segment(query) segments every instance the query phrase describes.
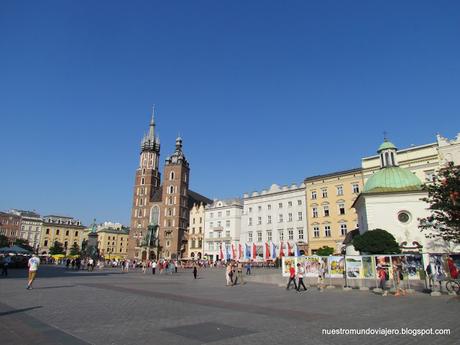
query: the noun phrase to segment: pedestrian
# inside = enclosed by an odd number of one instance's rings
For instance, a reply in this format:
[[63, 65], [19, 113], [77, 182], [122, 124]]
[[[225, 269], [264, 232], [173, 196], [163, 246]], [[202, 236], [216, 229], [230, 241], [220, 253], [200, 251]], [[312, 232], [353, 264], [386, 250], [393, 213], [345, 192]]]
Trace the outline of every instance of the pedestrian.
[[193, 268], [193, 273], [194, 279], [197, 279], [197, 267], [195, 264]]
[[297, 276], [298, 280], [297, 287], [297, 291], [300, 292], [300, 287], [302, 286], [304, 289], [304, 291], [307, 291], [307, 289], [305, 285], [304, 284], [303, 279], [305, 275], [305, 268], [299, 262], [297, 265]]
[[40, 263], [40, 259], [36, 256], [38, 255], [33, 254], [33, 255], [28, 261], [29, 272], [28, 277], [28, 283], [27, 288], [28, 290], [32, 289], [32, 285], [36, 277], [37, 271], [38, 271], [38, 267]]
[[156, 268], [156, 264], [157, 265], [155, 260], [151, 262], [153, 263], [151, 265], [152, 269], [152, 274], [155, 275]]
[[89, 258], [88, 263], [88, 271], [93, 271], [94, 267], [94, 262], [93, 258]]
[[428, 264], [425, 269], [426, 275], [428, 278], [429, 289], [431, 290], [433, 288], [434, 284], [434, 277], [432, 271], [431, 264]]
[[3, 262], [2, 271], [1, 275], [7, 277], [8, 275], [8, 268], [11, 263], [11, 257], [8, 255], [7, 254], [4, 258]]
[[142, 261], [142, 271], [144, 275], [146, 272], [147, 266], [145, 261]]
[[75, 267], [75, 259], [72, 259], [71, 264], [72, 271]]
[[237, 278], [240, 280], [240, 284], [244, 284], [243, 277], [243, 263], [238, 261], [237, 266]]
[[80, 258], [77, 258], [75, 263], [76, 265], [76, 269], [79, 270], [80, 270], [81, 265], [81, 261]]
[[232, 275], [234, 279], [233, 281], [233, 285], [237, 285], [238, 282], [237, 267], [236, 263], [232, 263]]
[[251, 275], [251, 263], [248, 261], [246, 264], [246, 275]]
[[233, 275], [232, 268], [230, 263], [228, 263], [226, 267], [226, 284], [227, 286], [231, 286], [233, 283]]
[[401, 264], [394, 260], [393, 265], [393, 279], [395, 286], [395, 296], [406, 295], [406, 291], [402, 288], [402, 284], [403, 276]]
[[325, 270], [323, 266], [322, 264], [319, 270], [318, 281], [318, 290], [322, 292], [324, 290], [324, 286]]
[[68, 271], [69, 267], [71, 261], [70, 258], [67, 258], [66, 263], [66, 268]]
[[382, 296], [387, 296], [389, 292], [385, 291], [386, 278], [387, 280], [386, 272], [384, 268], [384, 267], [379, 264], [377, 266], [377, 270], [379, 281], [379, 287], [382, 291]]
[[176, 274], [178, 270], [178, 262], [176, 261], [174, 261], [174, 270]]
[[293, 282], [295, 290], [297, 290], [296, 275], [296, 271], [294, 267], [295, 266], [290, 265], [289, 268], [289, 280], [287, 285], [286, 290], [289, 290], [291, 282]]

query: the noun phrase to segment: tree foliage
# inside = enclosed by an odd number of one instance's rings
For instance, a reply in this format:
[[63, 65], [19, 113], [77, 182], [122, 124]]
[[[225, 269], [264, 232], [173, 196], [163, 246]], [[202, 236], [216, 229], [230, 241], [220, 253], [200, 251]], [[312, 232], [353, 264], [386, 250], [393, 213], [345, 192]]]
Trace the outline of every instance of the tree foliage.
[[22, 248], [31, 252], [34, 252], [34, 248], [31, 246], [27, 240], [21, 238], [18, 238], [14, 241], [14, 245], [16, 245]]
[[65, 253], [63, 245], [59, 241], [55, 241], [52, 247], [50, 247], [49, 251], [50, 255], [64, 254]]
[[8, 237], [4, 235], [0, 235], [0, 247], [5, 247], [9, 246], [9, 241]]
[[361, 252], [369, 254], [395, 254], [400, 253], [400, 248], [393, 235], [387, 231], [382, 229], [375, 229], [366, 232], [363, 234], [355, 237], [352, 242], [355, 249]]
[[334, 249], [330, 247], [327, 246], [323, 246], [316, 251], [316, 255], [321, 256], [328, 256], [334, 253]]
[[70, 255], [80, 255], [80, 248], [77, 243], [74, 243], [71, 248], [70, 251]]
[[427, 192], [428, 197], [421, 199], [429, 204], [428, 208], [431, 212], [430, 216], [420, 219], [419, 228], [423, 231], [428, 231], [425, 235], [428, 238], [441, 238], [445, 241], [460, 244], [460, 166], [454, 166], [451, 161], [447, 166], [439, 171], [438, 175], [434, 176], [433, 181], [423, 185], [423, 190]]

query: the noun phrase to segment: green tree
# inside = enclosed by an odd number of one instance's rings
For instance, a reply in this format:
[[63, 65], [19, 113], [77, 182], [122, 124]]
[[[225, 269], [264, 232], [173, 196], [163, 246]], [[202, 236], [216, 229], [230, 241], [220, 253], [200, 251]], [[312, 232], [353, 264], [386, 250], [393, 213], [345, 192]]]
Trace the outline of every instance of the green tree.
[[0, 247], [5, 247], [9, 246], [9, 241], [8, 237], [4, 235], [0, 235]]
[[31, 252], [34, 252], [34, 248], [31, 246], [30, 245], [28, 241], [24, 239], [19, 238], [14, 241], [14, 245], [18, 246]]
[[363, 235], [359, 235], [354, 238], [352, 243], [356, 250], [364, 253], [371, 254], [395, 254], [400, 253], [400, 248], [393, 235], [385, 230], [381, 229], [376, 229], [365, 232]]
[[447, 242], [451, 242], [455, 244], [460, 244], [460, 166], [455, 166], [451, 161], [445, 168], [440, 170], [438, 175], [435, 175], [432, 182], [423, 185], [423, 190], [427, 192], [428, 196], [422, 199], [429, 204], [428, 208], [431, 212], [430, 216], [419, 220], [419, 228], [423, 231], [428, 231], [425, 235], [428, 238], [440, 238]]
[[80, 255], [80, 249], [77, 243], [74, 243], [71, 248], [70, 251], [70, 255]]
[[330, 247], [326, 246], [323, 246], [317, 250], [316, 255], [321, 256], [328, 256], [334, 253], [334, 249]]
[[52, 255], [63, 254], [65, 253], [63, 245], [59, 241], [55, 241], [52, 247], [50, 247], [49, 252]]

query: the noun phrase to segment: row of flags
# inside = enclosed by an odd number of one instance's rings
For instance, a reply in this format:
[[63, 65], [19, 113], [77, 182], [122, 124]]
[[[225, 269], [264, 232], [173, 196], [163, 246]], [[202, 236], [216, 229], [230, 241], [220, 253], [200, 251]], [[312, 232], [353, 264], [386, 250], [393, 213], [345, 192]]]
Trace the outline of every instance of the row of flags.
[[[255, 243], [251, 244], [241, 244], [230, 244], [220, 243], [219, 253], [219, 257], [223, 260], [227, 261], [232, 260], [256, 260], [258, 256], [257, 253], [257, 247]], [[288, 242], [285, 243], [281, 242], [278, 246], [272, 242], [270, 243], [266, 242], [263, 246], [263, 256], [264, 260], [274, 260], [279, 257], [280, 258], [284, 256], [300, 256], [300, 252], [299, 248], [297, 244], [293, 244], [293, 245]]]

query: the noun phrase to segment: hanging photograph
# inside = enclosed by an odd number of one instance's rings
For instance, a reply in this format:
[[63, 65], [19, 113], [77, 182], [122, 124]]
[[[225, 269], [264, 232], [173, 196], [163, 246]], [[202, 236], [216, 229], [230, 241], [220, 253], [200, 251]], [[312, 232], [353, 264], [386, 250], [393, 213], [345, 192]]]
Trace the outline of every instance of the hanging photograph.
[[343, 278], [344, 270], [344, 257], [342, 256], [330, 256], [328, 257], [328, 261], [329, 273], [330, 277], [341, 278]]
[[361, 276], [362, 264], [361, 257], [359, 256], [347, 256], [346, 259], [346, 270], [347, 278], [354, 279], [359, 279]]
[[375, 268], [374, 257], [372, 256], [363, 256], [362, 259], [362, 277], [365, 279], [371, 279], [375, 278]]

